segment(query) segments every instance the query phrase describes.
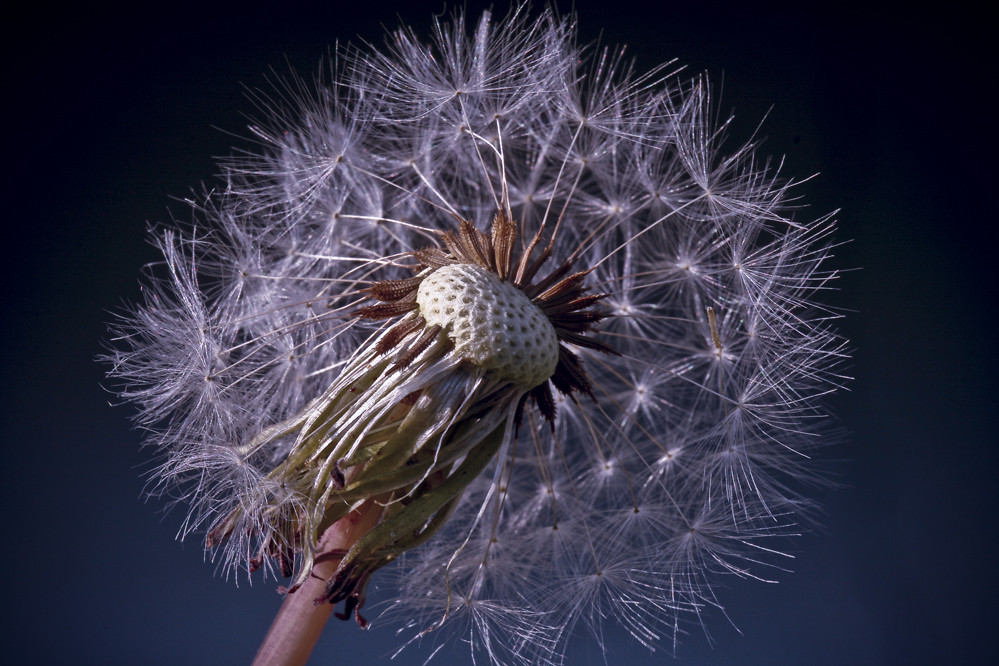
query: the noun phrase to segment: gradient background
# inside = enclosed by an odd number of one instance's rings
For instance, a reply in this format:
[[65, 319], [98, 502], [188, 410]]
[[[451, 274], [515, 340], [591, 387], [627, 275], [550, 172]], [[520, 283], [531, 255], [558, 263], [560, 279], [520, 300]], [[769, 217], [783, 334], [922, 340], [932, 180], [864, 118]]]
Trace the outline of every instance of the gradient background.
[[[770, 586], [731, 580], [720, 594], [741, 634], [717, 613], [711, 620], [713, 647], [695, 628], [673, 659], [609, 635], [607, 663], [869, 664], [986, 663], [996, 659], [997, 550], [993, 542], [997, 504], [996, 372], [995, 107], [984, 99], [997, 83], [987, 21], [951, 5], [941, 14], [883, 10], [791, 10], [670, 8], [651, 13], [630, 0], [576, 3], [583, 40], [627, 44], [642, 70], [675, 56], [694, 73], [707, 70], [722, 90], [720, 110], [737, 114], [732, 136], [745, 140], [765, 113], [763, 152], [785, 157], [787, 175], [822, 174], [801, 189], [816, 215], [841, 207], [837, 266], [863, 269], [844, 273], [833, 304], [853, 311], [841, 327], [856, 349], [851, 390], [832, 401], [849, 438], [826, 455], [842, 486], [825, 492], [823, 525], [793, 544], [795, 573]], [[142, 473], [150, 464], [124, 408], [111, 408], [96, 363], [109, 311], [138, 296], [137, 271], [156, 256], [145, 240], [145, 223], [188, 214], [177, 200], [213, 179], [213, 156], [229, 152], [244, 127], [244, 87], [264, 87], [267, 69], [312, 73], [334, 39], [381, 41], [382, 29], [406, 20], [424, 34], [442, 2], [411, 2], [405, 11], [373, 1], [342, 7], [332, 0], [305, 9], [288, 0], [257, 10], [245, 2], [238, 11], [169, 3], [132, 11], [33, 9], [34, 19], [7, 20], [3, 63], [4, 168], [3, 357], [0, 393], [5, 621], [0, 625], [8, 661], [47, 664], [247, 664], [280, 603], [273, 581], [237, 587], [214, 576], [197, 542], [174, 542], [179, 515], [161, 516], [161, 504], [142, 501]], [[385, 663], [397, 643], [390, 627], [366, 631], [334, 621], [320, 642], [312, 663], [349, 664]], [[603, 663], [587, 640], [569, 663]], [[435, 663], [467, 663], [464, 645]], [[426, 652], [407, 652], [393, 664], [420, 663]], [[476, 16], [485, 3], [467, 2]]]

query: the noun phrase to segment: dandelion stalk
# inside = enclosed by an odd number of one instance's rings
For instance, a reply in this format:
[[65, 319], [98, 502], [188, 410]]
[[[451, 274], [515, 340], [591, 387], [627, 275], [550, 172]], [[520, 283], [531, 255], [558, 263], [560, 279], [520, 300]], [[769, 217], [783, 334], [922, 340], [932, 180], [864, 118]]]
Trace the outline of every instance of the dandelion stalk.
[[297, 591], [288, 593], [256, 655], [253, 663], [257, 666], [294, 666], [306, 663], [328, 620], [334, 609], [332, 604], [315, 602], [324, 598], [327, 579], [333, 575], [344, 553], [377, 522], [381, 509], [373, 502], [368, 502], [359, 509], [349, 514], [332, 525], [324, 532], [317, 545], [316, 563], [310, 576]]

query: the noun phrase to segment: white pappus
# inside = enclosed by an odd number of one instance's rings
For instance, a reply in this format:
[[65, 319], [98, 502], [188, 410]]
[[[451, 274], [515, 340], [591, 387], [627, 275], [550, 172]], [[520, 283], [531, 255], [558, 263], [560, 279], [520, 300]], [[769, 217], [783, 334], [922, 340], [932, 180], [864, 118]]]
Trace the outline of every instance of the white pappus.
[[831, 216], [801, 220], [788, 182], [748, 144], [724, 153], [707, 82], [664, 67], [638, 75], [616, 50], [578, 46], [572, 19], [520, 7], [499, 22], [488, 13], [471, 26], [460, 13], [436, 23], [428, 41], [403, 28], [383, 48], [343, 48], [315, 86], [294, 77], [254, 96], [262, 118], [250, 126], [255, 145], [223, 161], [224, 185], [194, 206], [193, 222], [154, 232], [165, 259], [146, 273], [143, 301], [117, 320], [109, 359], [119, 396], [138, 407], [137, 421], [161, 456], [149, 489], [188, 507], [180, 537], [198, 533], [226, 571], [259, 569], [291, 578], [292, 590], [311, 573], [320, 534], [351, 511], [375, 511], [376, 525], [341, 557], [325, 597], [364, 624], [365, 590], [372, 579], [395, 590], [385, 618], [397, 618], [413, 635], [464, 633], [476, 658], [501, 663], [560, 663], [570, 637], [614, 621], [647, 647], [673, 649], [685, 623], [722, 604], [711, 587], [722, 573], [769, 579], [782, 560], [781, 539], [794, 535], [811, 502], [801, 492], [817, 477], [808, 454], [823, 442], [821, 399], [841, 385], [845, 345], [832, 326], [838, 315], [815, 300], [837, 274], [828, 264], [834, 226]]

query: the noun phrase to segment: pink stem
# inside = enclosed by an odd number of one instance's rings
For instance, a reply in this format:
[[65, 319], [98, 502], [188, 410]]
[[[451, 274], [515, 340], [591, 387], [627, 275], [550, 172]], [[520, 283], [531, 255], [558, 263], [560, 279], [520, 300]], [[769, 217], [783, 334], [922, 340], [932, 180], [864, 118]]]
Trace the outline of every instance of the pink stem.
[[299, 589], [287, 595], [253, 661], [254, 666], [302, 666], [306, 663], [334, 608], [334, 604], [322, 603], [318, 606], [313, 602], [325, 594], [326, 580], [334, 574], [339, 563], [339, 558], [322, 558], [323, 554], [335, 551], [345, 552], [377, 523], [381, 513], [381, 506], [369, 501], [328, 528], [323, 534], [317, 546], [316, 558], [317, 562], [309, 578]]

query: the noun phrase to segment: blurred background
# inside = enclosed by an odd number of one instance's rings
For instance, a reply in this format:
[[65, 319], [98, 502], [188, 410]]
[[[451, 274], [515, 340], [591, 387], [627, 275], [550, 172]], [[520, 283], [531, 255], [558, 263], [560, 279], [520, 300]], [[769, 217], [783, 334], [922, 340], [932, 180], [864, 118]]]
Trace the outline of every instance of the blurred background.
[[[799, 189], [816, 216], [840, 208], [836, 265], [845, 270], [830, 303], [849, 312], [841, 328], [855, 349], [850, 388], [830, 402], [847, 435], [824, 459], [840, 487], [822, 491], [822, 524], [793, 544], [793, 571], [775, 585], [729, 580], [720, 593], [732, 622], [717, 613], [709, 620], [710, 639], [694, 628], [672, 657], [608, 635], [607, 664], [879, 664], [995, 663], [999, 651], [990, 635], [997, 619], [997, 444], [993, 423], [997, 396], [994, 106], [986, 100], [995, 59], [984, 19], [951, 6], [942, 14], [802, 4], [786, 10], [701, 3], [652, 10], [633, 0], [576, 1], [582, 40], [627, 45], [642, 70], [676, 57], [690, 75], [707, 70], [720, 94], [719, 111], [736, 114], [731, 137], [747, 140], [764, 116], [762, 153], [785, 157], [785, 175], [820, 175]], [[248, 664], [280, 603], [274, 580], [238, 587], [214, 575], [198, 543], [173, 540], [181, 517], [142, 497], [143, 475], [151, 462], [129, 422], [130, 408], [108, 406], [113, 397], [101, 388], [104, 368], [95, 363], [111, 312], [138, 298], [138, 270], [157, 256], [146, 242], [146, 223], [188, 215], [181, 199], [215, 178], [214, 156], [231, 152], [252, 108], [244, 93], [292, 67], [310, 77], [335, 40], [380, 42], [385, 29], [408, 23], [425, 35], [442, 2], [314, 4], [286, 2], [232, 8], [176, 3], [112, 10], [81, 5], [69, 10], [28, 9], [29, 18], [7, 20], [4, 42], [4, 170], [3, 353], [0, 405], [2, 536], [7, 578], [3, 643], [14, 664]], [[331, 623], [312, 664], [387, 664], [397, 643], [391, 627]], [[588, 639], [572, 655], [570, 664], [605, 663]], [[467, 663], [466, 647], [443, 651], [436, 664]], [[391, 664], [421, 664], [428, 651], [406, 652]], [[476, 17], [487, 4], [468, 0], [467, 10]]]

